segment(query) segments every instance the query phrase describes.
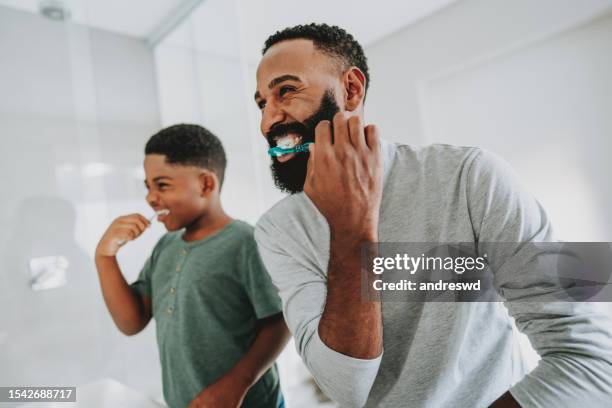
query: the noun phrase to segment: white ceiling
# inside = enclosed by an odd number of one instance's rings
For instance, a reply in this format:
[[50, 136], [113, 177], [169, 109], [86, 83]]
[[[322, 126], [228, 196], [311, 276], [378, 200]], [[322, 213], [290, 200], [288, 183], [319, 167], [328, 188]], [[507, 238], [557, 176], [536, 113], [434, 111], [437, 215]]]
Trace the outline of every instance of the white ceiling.
[[[162, 41], [164, 45], [193, 48], [200, 51], [235, 57], [242, 55], [250, 61], [257, 61], [264, 41], [271, 33], [288, 26], [310, 22], [327, 23], [341, 26], [351, 32], [362, 45], [366, 46], [459, 0], [242, 0], [202, 0], [201, 4]], [[122, 34], [150, 39], [157, 36], [161, 27], [171, 25], [179, 10], [189, 4], [194, 4], [196, 0], [62, 0], [70, 10], [73, 22]], [[37, 13], [40, 0], [0, 0], [0, 5]]]
[[266, 38], [277, 30], [293, 25], [314, 22], [331, 24], [341, 26], [354, 35], [361, 44], [366, 46], [453, 3], [458, 0], [411, 0], [407, 1], [391, 0], [206, 0], [194, 10], [190, 18], [164, 39], [163, 45], [192, 48], [205, 52], [235, 57], [242, 54], [250, 61], [257, 61], [260, 56], [260, 51]]
[[[77, 23], [122, 34], [144, 38], [150, 35], [164, 19], [171, 15], [185, 0], [62, 0], [62, 3], [71, 11], [71, 20]], [[0, 5], [31, 12], [38, 13], [40, 0], [0, 0]]]

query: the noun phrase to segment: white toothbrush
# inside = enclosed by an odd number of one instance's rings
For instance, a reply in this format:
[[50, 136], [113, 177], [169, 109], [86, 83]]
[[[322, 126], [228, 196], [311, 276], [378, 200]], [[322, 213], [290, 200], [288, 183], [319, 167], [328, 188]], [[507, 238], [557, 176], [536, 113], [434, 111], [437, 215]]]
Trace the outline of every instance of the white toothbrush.
[[167, 209], [164, 209], [156, 211], [153, 215], [152, 215], [148, 218], [149, 222], [153, 221], [157, 216], [164, 216], [169, 214], [171, 212]]

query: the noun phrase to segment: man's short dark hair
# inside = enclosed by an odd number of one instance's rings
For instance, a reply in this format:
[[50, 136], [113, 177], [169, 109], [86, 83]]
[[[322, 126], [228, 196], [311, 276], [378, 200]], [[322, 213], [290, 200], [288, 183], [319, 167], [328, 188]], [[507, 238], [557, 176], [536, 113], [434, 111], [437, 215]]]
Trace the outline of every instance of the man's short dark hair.
[[367, 60], [362, 47], [354, 38], [353, 36], [340, 27], [321, 24], [311, 23], [311, 24], [288, 27], [272, 35], [266, 40], [261, 54], [265, 54], [270, 47], [282, 41], [296, 39], [305, 39], [312, 40], [315, 48], [337, 59], [341, 62], [344, 69], [355, 66], [363, 72], [366, 80], [366, 93], [369, 86], [370, 82]]
[[193, 124], [178, 124], [163, 129], [152, 136], [148, 141], [145, 147], [145, 154], [158, 154], [166, 156], [166, 162], [170, 164], [193, 166], [197, 166], [214, 172], [217, 176], [221, 187], [223, 183], [225, 169], [227, 162], [225, 152], [221, 142], [213, 133], [201, 126]]

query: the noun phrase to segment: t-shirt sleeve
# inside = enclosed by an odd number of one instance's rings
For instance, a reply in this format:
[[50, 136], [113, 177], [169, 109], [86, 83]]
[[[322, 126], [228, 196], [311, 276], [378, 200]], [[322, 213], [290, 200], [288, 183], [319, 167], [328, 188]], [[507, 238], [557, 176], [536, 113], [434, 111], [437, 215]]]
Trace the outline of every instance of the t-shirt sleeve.
[[163, 241], [165, 240], [165, 235], [160, 238], [160, 239], [155, 246], [151, 254], [145, 262], [137, 278], [137, 280], [130, 284], [130, 287], [142, 296], [152, 297], [151, 279], [159, 253], [163, 245]]
[[273, 284], [260, 256], [253, 236], [251, 235], [243, 246], [244, 250], [243, 283], [245, 290], [254, 309], [257, 318], [262, 319], [282, 312], [282, 306], [277, 289]]
[[143, 296], [151, 297], [152, 290], [151, 289], [151, 276], [153, 268], [153, 255], [151, 255], [146, 261], [138, 276], [137, 280], [130, 284], [130, 287]]

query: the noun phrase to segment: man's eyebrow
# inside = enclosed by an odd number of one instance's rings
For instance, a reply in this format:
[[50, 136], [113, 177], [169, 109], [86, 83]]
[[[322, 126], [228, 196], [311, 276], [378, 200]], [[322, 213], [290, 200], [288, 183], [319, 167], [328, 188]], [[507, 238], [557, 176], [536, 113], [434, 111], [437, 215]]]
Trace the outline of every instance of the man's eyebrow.
[[[300, 78], [297, 76], [289, 74], [285, 74], [275, 78], [271, 80], [269, 84], [268, 83], [268, 88], [271, 89], [281, 83], [285, 81], [293, 81], [302, 82]], [[259, 91], [256, 91], [254, 95], [254, 99], [256, 100], [262, 97], [259, 92]]]
[[271, 89], [277, 85], [283, 82], [288, 80], [301, 82], [300, 78], [294, 75], [288, 74], [287, 74], [277, 77], [270, 81], [269, 85], [268, 83], [268, 88]]

